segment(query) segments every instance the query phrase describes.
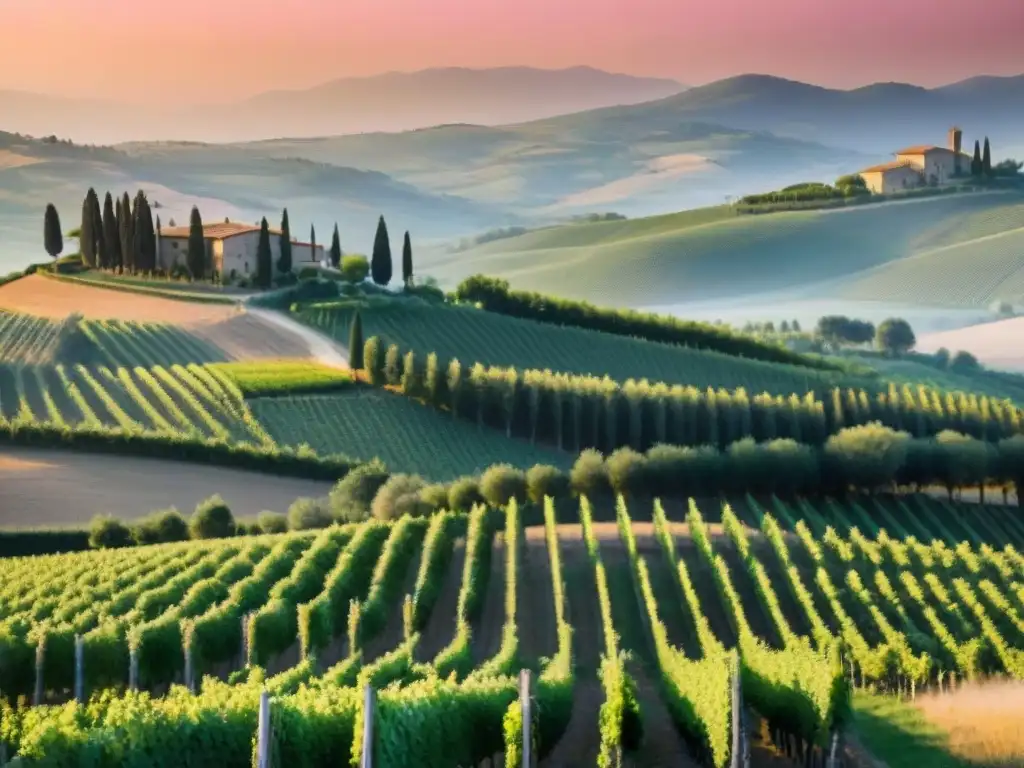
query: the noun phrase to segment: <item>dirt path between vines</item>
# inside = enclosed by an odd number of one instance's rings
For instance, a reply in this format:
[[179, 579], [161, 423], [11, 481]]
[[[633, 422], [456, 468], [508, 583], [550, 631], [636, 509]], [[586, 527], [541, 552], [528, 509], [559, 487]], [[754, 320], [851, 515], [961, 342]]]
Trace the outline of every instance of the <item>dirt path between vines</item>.
[[454, 639], [459, 595], [461, 588], [463, 570], [465, 562], [465, 537], [456, 540], [446, 569], [440, 593], [421, 636], [415, 655], [418, 661], [429, 663]]

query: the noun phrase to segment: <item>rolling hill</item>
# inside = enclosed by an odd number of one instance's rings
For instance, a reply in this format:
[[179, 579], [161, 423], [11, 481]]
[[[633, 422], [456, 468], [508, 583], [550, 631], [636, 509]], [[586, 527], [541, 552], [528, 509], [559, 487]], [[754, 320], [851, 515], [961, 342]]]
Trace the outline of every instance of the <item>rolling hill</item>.
[[220, 151], [211, 145], [197, 154], [156, 147], [145, 152], [91, 147], [30, 139], [0, 132], [0, 228], [4, 233], [4, 272], [44, 258], [40, 230], [42, 212], [49, 201], [57, 206], [67, 230], [78, 224], [84, 192], [92, 185], [101, 194], [144, 189], [164, 222], [186, 223], [192, 205], [198, 205], [206, 221], [229, 217], [235, 220], [254, 221], [265, 215], [273, 222], [285, 206], [291, 210], [293, 231], [305, 237], [311, 220], [316, 224], [322, 241], [327, 240], [336, 221], [344, 232], [360, 233], [365, 239], [359, 247], [368, 247], [378, 216], [384, 214], [396, 227], [409, 228], [424, 237], [450, 237], [504, 220], [499, 210], [454, 196], [422, 190], [380, 172], [329, 165], [304, 159], [260, 157]]
[[607, 305], [646, 307], [765, 294], [891, 302], [907, 305], [987, 308], [994, 298], [1024, 298], [1024, 261], [1019, 244], [1024, 241], [1024, 199], [1016, 192], [993, 192], [885, 203], [838, 210], [739, 215], [729, 206], [626, 221], [584, 222], [542, 229], [435, 256], [428, 266], [431, 273], [454, 281], [468, 270], [506, 277], [516, 288], [545, 291], [556, 280], [559, 294]]
[[264, 92], [245, 99], [229, 98], [220, 103], [203, 105], [145, 106], [115, 102], [65, 98], [26, 92], [0, 91], [0, 101], [4, 106], [4, 129], [41, 136], [55, 133], [81, 143], [111, 143], [143, 139], [166, 139], [220, 142], [253, 140], [274, 136], [303, 136], [374, 131], [404, 131], [443, 123], [474, 122], [492, 125], [528, 120], [611, 105], [634, 104], [679, 93], [685, 86], [671, 79], [638, 77], [579, 66], [556, 70], [520, 67], [480, 69], [433, 68], [412, 72], [388, 72], [372, 76], [339, 78], [310, 88]]

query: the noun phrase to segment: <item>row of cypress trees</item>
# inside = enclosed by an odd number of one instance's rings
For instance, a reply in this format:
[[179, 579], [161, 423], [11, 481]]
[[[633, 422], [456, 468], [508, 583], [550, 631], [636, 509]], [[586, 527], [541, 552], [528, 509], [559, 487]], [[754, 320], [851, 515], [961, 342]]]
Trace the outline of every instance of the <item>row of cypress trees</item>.
[[84, 263], [91, 267], [119, 270], [130, 273], [139, 272], [150, 272], [156, 269], [157, 253], [156, 233], [160, 226], [159, 217], [154, 218], [150, 204], [144, 192], [139, 189], [133, 201], [126, 192], [115, 200], [108, 190], [101, 208], [96, 190], [90, 187], [83, 201], [80, 231], [80, 251]]
[[[374, 241], [370, 265], [371, 278], [376, 285], [385, 286], [389, 284], [393, 276], [393, 267], [390, 240], [385, 220], [382, 214], [379, 219]], [[413, 280], [413, 258], [410, 234], [407, 230], [404, 235], [402, 258], [402, 279], [404, 287], [411, 287]]]
[[749, 436], [759, 441], [786, 438], [817, 446], [845, 427], [876, 422], [921, 438], [952, 430], [991, 443], [1024, 432], [1024, 414], [1011, 403], [981, 396], [893, 385], [880, 392], [838, 388], [822, 393], [782, 396], [691, 387], [639, 380], [625, 381], [544, 371], [462, 364], [456, 359], [441, 361], [435, 353], [424, 356], [383, 343], [377, 336], [362, 342], [362, 325], [357, 313], [353, 320], [350, 341], [351, 366], [365, 370], [372, 385], [391, 386], [480, 426], [502, 430], [508, 435], [576, 451], [594, 447], [606, 453], [625, 446], [642, 451], [658, 444], [725, 446]]

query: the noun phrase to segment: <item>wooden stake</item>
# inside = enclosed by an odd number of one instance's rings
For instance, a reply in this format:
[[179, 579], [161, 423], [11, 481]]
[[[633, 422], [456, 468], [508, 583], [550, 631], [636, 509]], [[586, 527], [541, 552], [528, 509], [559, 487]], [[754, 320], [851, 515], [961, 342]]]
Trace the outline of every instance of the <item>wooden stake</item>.
[[372, 768], [373, 763], [374, 731], [374, 726], [376, 706], [376, 699], [375, 692], [371, 685], [367, 684], [364, 690], [364, 714], [363, 731], [362, 752], [360, 768]]
[[[520, 700], [522, 720], [522, 739], [523, 743], [522, 754], [522, 768], [533, 768], [532, 739], [532, 709], [531, 686], [531, 671], [523, 668], [520, 673]], [[505, 768], [514, 768], [512, 765]]]
[[265, 690], [261, 692], [259, 708], [257, 742], [257, 768], [270, 768], [270, 730], [271, 726], [270, 717], [271, 704], [269, 692]]
[[76, 701], [84, 704], [84, 641], [81, 635], [76, 635], [75, 640], [74, 652], [75, 656], [75, 673], [74, 696]]
[[43, 677], [45, 658], [45, 637], [42, 637], [37, 645], [35, 657], [35, 683], [33, 701], [34, 706], [39, 706], [43, 703], [44, 691], [44, 681]]

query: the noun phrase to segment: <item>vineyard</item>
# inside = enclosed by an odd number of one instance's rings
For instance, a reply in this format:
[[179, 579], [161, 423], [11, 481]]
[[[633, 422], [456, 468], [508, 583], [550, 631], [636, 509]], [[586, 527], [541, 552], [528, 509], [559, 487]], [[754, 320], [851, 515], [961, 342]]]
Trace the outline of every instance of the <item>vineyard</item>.
[[728, 355], [507, 317], [464, 307], [434, 305], [410, 301], [357, 304], [332, 304], [310, 305], [294, 315], [297, 319], [347, 344], [351, 318], [358, 307], [365, 337], [378, 336], [386, 343], [424, 355], [434, 353], [443, 360], [456, 358], [466, 365], [507, 366], [620, 379], [641, 378], [702, 388], [741, 387], [778, 394], [809, 391], [837, 383], [839, 374], [822, 372], [809, 368], [750, 360]]
[[542, 463], [567, 469], [574, 458], [569, 454], [520, 441], [509, 441], [503, 433], [490, 429], [481, 430], [464, 420], [452, 418], [394, 393], [363, 388], [342, 394], [261, 398], [249, 401], [252, 414], [275, 442], [281, 445], [308, 445], [321, 455], [339, 454], [367, 459], [379, 458], [388, 466], [440, 481], [453, 479], [462, 475], [477, 475], [492, 464], [507, 463], [523, 468]]
[[248, 393], [282, 386], [302, 388], [335, 387], [349, 382], [344, 373], [306, 362], [273, 361], [262, 363], [257, 376], [250, 367], [235, 364], [201, 365], [197, 364], [143, 367], [0, 365], [0, 416], [15, 424], [48, 423], [64, 428], [112, 428], [128, 432], [153, 432], [179, 436], [184, 439], [213, 439], [228, 442], [244, 442], [271, 447], [275, 443], [253, 416], [245, 397]]
[[[0, 561], [0, 687], [8, 701], [0, 715], [0, 742], [24, 764], [120, 764], [132, 752], [147, 755], [148, 765], [249, 766], [253, 756], [261, 690], [272, 695], [269, 755], [272, 766], [329, 766], [372, 747], [375, 766], [473, 765], [502, 752], [507, 766], [520, 764], [518, 670], [532, 669], [537, 706], [533, 731], [541, 766], [614, 765], [624, 755], [634, 764], [726, 766], [762, 718], [776, 739], [791, 738], [816, 755], [849, 720], [848, 687], [870, 684], [905, 693], [984, 675], [1024, 677], [1024, 524], [1007, 509], [949, 504], [910, 497], [859, 497], [843, 502], [738, 499], [730, 505], [617, 501], [613, 524], [597, 523], [589, 501], [545, 503], [543, 527], [525, 528], [515, 500], [504, 509], [333, 527], [320, 531]], [[364, 709], [364, 687], [378, 690], [375, 709]]]

